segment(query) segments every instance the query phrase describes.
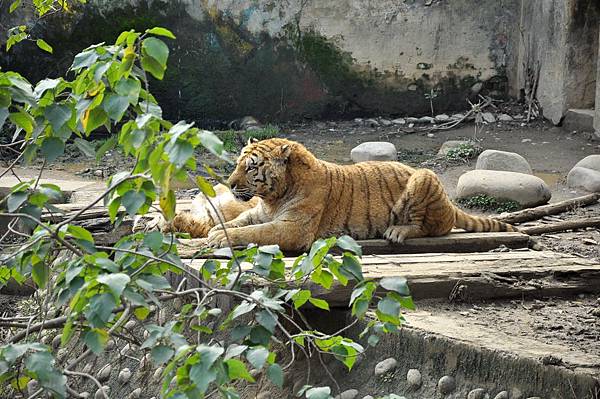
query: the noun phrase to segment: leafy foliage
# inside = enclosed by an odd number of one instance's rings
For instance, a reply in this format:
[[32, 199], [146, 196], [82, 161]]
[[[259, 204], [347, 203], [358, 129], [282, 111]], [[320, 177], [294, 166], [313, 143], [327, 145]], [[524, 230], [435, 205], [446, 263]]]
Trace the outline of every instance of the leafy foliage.
[[[46, 311], [37, 313], [25, 331], [18, 329], [0, 349], [0, 380], [20, 390], [31, 378], [37, 381], [41, 391], [59, 398], [66, 397], [67, 382], [79, 362], [104, 352], [111, 337], [123, 334], [128, 321], [137, 320], [145, 331], [145, 341], [137, 348], [149, 355], [156, 366], [162, 365], [162, 396], [169, 398], [201, 398], [215, 389], [225, 398], [236, 398], [235, 382], [255, 383], [249, 368], [263, 370], [272, 384], [283, 386], [283, 368], [273, 347], [275, 340], [306, 354], [318, 353], [336, 357], [350, 370], [365, 348], [340, 334], [327, 334], [295, 324], [287, 311], [302, 312], [307, 306], [328, 310], [330, 305], [307, 288], [306, 281], [326, 291], [339, 286], [353, 286], [349, 305], [355, 318], [364, 320], [372, 301], [376, 306], [375, 315], [370, 317], [362, 334], [371, 346], [377, 343], [380, 334], [397, 331], [404, 320], [400, 310], [413, 307], [405, 279], [385, 279], [380, 285], [386, 292], [376, 297], [377, 284], [363, 276], [360, 262], [361, 248], [349, 237], [316, 240], [308, 253], [297, 258], [291, 270], [286, 270], [283, 255], [277, 246], [250, 246], [244, 249], [219, 251], [227, 260], [206, 260], [196, 275], [176, 253], [177, 236], [159, 232], [131, 234], [110, 247], [98, 245], [89, 231], [73, 223], [79, 214], [104, 200], [112, 223], [119, 224], [123, 217], [144, 214], [157, 203], [167, 220], [175, 216], [174, 180], [186, 180], [198, 167], [194, 152], [201, 147], [228, 162], [223, 143], [211, 132], [200, 130], [183, 121], [174, 124], [162, 118], [162, 110], [150, 92], [149, 75], [161, 79], [167, 67], [169, 50], [162, 38], [174, 39], [174, 34], [160, 27], [143, 32], [124, 31], [112, 45], [92, 45], [76, 55], [70, 70], [72, 78], [45, 79], [34, 86], [16, 72], [0, 72], [0, 114], [14, 132], [13, 141], [23, 149], [18, 158], [26, 163], [39, 156], [50, 163], [63, 153], [67, 142], [72, 140], [87, 157], [97, 156], [117, 145], [136, 160], [133, 170], [112, 175], [105, 192], [80, 212], [55, 223], [42, 218], [43, 212], [57, 212], [48, 201], [61, 194], [57, 186], [39, 184], [39, 178], [17, 184], [3, 201], [10, 216], [29, 224], [33, 231], [26, 242], [0, 258], [0, 280], [4, 283], [11, 277], [21, 282], [31, 278], [46, 300], [64, 316], [48, 320]], [[62, 329], [60, 347], [83, 345], [87, 348], [83, 354], [58, 361], [52, 348], [37, 342], [45, 329]], [[188, 301], [178, 314], [157, 321], [148, 315], [161, 312], [165, 303], [179, 298]], [[114, 132], [115, 137], [96, 149], [87, 139], [98, 128]], [[186, 276], [195, 288], [173, 288], [165, 276], [168, 272]], [[307, 387], [306, 398], [331, 397], [329, 387]], [[230, 311], [218, 308], [215, 297], [230, 296], [237, 304]], [[199, 179], [199, 187], [208, 197], [215, 195], [210, 185]], [[183, 333], [190, 328], [198, 333], [194, 338]], [[333, 248], [343, 255], [332, 256]], [[213, 173], [209, 166], [203, 165], [207, 173]], [[210, 339], [219, 332], [221, 339]]]
[[471, 159], [475, 158], [481, 151], [479, 147], [472, 144], [460, 144], [453, 148], [449, 149], [446, 155], [446, 158], [451, 161], [467, 162]]
[[471, 197], [458, 200], [458, 203], [465, 207], [470, 208], [481, 209], [487, 211], [491, 211], [499, 213], [506, 212], [511, 212], [519, 210], [522, 208], [521, 204], [513, 200], [495, 198], [484, 194], [480, 194]]

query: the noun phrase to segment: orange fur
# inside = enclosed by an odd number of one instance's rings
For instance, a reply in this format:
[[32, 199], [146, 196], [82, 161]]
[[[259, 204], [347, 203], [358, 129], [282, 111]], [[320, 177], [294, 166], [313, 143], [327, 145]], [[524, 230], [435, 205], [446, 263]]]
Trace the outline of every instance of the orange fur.
[[[228, 182], [235, 197], [244, 200], [253, 200], [257, 196], [263, 200], [225, 224], [232, 245], [263, 244], [278, 244], [282, 250], [305, 250], [318, 238], [346, 234], [358, 239], [382, 237], [394, 242], [402, 242], [408, 238], [447, 235], [455, 225], [470, 231], [514, 231], [513, 226], [490, 219], [468, 215], [453, 205], [436, 175], [428, 169], [415, 169], [397, 162], [366, 162], [344, 166], [318, 160], [302, 144], [283, 139], [269, 139], [245, 146]], [[218, 247], [229, 245], [221, 226], [217, 225], [209, 231], [207, 244]]]

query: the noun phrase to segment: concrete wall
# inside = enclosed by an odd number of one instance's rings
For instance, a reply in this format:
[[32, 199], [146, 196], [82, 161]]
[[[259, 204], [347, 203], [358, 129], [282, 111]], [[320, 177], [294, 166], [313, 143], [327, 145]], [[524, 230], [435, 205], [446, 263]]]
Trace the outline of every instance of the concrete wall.
[[600, 3], [596, 0], [522, 0], [520, 30], [523, 38], [519, 53], [519, 80], [522, 88], [525, 82], [525, 66], [533, 68], [538, 62], [541, 68], [537, 97], [543, 109], [544, 116], [558, 125], [569, 108], [590, 108], [594, 106], [598, 52], [598, 40], [600, 17]]
[[466, 109], [466, 98], [480, 92], [502, 96], [515, 91], [518, 34], [519, 0], [377, 0], [196, 0], [174, 1], [144, 0], [92, 0], [76, 19], [62, 16], [38, 27], [38, 32], [55, 45], [55, 56], [41, 55], [32, 63], [30, 54], [40, 54], [33, 47], [22, 46], [29, 56], [0, 55], [0, 65], [20, 70], [33, 79], [63, 73], [70, 58], [89, 43], [113, 40], [121, 30], [161, 25], [172, 29], [179, 38], [172, 45], [172, 58], [165, 82], [152, 84], [170, 117], [201, 121], [226, 120], [249, 114], [268, 120], [279, 119], [379, 114], [402, 115], [428, 114], [430, 106], [427, 96], [433, 90], [435, 112]]

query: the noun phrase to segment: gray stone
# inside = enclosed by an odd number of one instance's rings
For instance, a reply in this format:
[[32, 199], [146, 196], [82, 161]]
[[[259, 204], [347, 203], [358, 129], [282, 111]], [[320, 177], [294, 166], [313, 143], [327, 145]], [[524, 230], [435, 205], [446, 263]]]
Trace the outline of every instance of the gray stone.
[[483, 87], [483, 82], [478, 82], [474, 84], [473, 84], [470, 89], [472, 94], [475, 95], [479, 94], [479, 93]]
[[537, 396], [533, 397], [529, 397], [526, 399], [541, 399], [541, 397]]
[[358, 395], [358, 390], [354, 389], [350, 389], [341, 393], [334, 398], [337, 399], [355, 399]]
[[38, 381], [34, 379], [31, 380], [27, 382], [27, 392], [29, 396], [33, 396], [35, 392], [37, 392], [38, 391], [40, 387]]
[[453, 114], [451, 118], [454, 120], [461, 120], [465, 118], [465, 115], [464, 114], [456, 113], [458, 114]]
[[446, 395], [451, 393], [455, 390], [456, 386], [456, 384], [455, 379], [451, 376], [442, 376], [438, 382], [437, 388], [440, 393]]
[[430, 124], [435, 123], [435, 119], [433, 117], [427, 116], [426, 116], [419, 118], [418, 121], [420, 123], [426, 124]]
[[380, 119], [380, 123], [384, 126], [390, 126], [392, 125], [392, 121], [391, 121], [387, 119]]
[[566, 113], [562, 124], [562, 128], [570, 132], [573, 131], [583, 131], [590, 132], [594, 131], [594, 110], [588, 109], [569, 109]]
[[582, 167], [575, 167], [567, 174], [567, 184], [570, 188], [577, 189], [582, 189], [586, 191], [593, 192], [600, 192], [600, 171], [598, 171]]
[[419, 370], [417, 369], [409, 369], [407, 373], [407, 382], [409, 386], [415, 389], [420, 387], [422, 384], [422, 376]]
[[110, 364], [106, 364], [103, 368], [102, 367], [96, 376], [99, 382], [103, 382], [107, 381], [110, 377], [111, 371], [112, 371], [112, 367]]
[[153, 376], [154, 380], [158, 380], [162, 377], [161, 376], [163, 369], [162, 367], [159, 367], [154, 371]]
[[93, 172], [93, 175], [97, 177], [103, 177], [104, 173], [103, 170], [99, 169]]
[[372, 127], [376, 127], [380, 126], [380, 123], [375, 119], [367, 119], [366, 121], [365, 119], [365, 124], [366, 124]]
[[136, 388], [129, 394], [128, 398], [131, 399], [137, 399], [141, 397], [142, 389], [140, 388]]
[[299, 394], [298, 393], [306, 383], [304, 380], [300, 379], [295, 382], [292, 388], [292, 393], [295, 395]]
[[438, 155], [445, 156], [447, 155], [450, 150], [457, 148], [464, 145], [471, 145], [473, 144], [469, 141], [461, 140], [450, 140], [443, 143], [438, 152]]
[[547, 203], [551, 197], [551, 193], [548, 187], [544, 181], [536, 176], [520, 173], [503, 171], [481, 170], [474, 170], [463, 174], [459, 179], [457, 186], [457, 198], [468, 198], [477, 195], [482, 194], [499, 199], [506, 199], [516, 201], [524, 207], [533, 207]]
[[61, 335], [58, 335], [54, 337], [52, 341], [52, 345], [53, 349], [57, 350], [60, 346], [61, 342]]
[[370, 395], [367, 395], [362, 398], [363, 399], [374, 399], [374, 397]]
[[273, 399], [273, 395], [268, 391], [262, 391], [264, 392], [260, 392], [256, 397], [256, 399]]
[[406, 120], [403, 118], [399, 118], [392, 120], [392, 122], [393, 124], [404, 125], [406, 124]]
[[110, 398], [110, 392], [111, 388], [110, 387], [105, 385], [97, 390], [94, 395], [94, 399], [101, 399]]
[[130, 380], [132, 373], [129, 368], [124, 368], [119, 372], [118, 377], [118, 382], [122, 384], [126, 384]]
[[501, 121], [507, 122], [509, 121], [513, 121], [513, 119], [510, 115], [506, 114], [501, 114], [498, 116], [498, 120]]
[[581, 167], [590, 169], [598, 171], [600, 171], [600, 155], [589, 155], [578, 162], [574, 167]]
[[483, 112], [481, 115], [484, 121], [488, 123], [495, 123], [496, 121], [496, 119], [492, 113], [488, 112]]
[[435, 120], [438, 122], [446, 122], [450, 120], [452, 118], [446, 114], [442, 114], [435, 116]]
[[397, 159], [397, 150], [393, 143], [385, 142], [366, 142], [357, 146], [351, 150], [351, 158], [355, 163], [374, 160], [381, 161], [393, 161]]
[[513, 399], [521, 399], [523, 398], [523, 394], [521, 390], [520, 389], [515, 387], [511, 391], [510, 398]]
[[86, 399], [90, 397], [92, 395], [89, 392], [85, 391], [79, 393], [79, 397], [82, 399]]
[[411, 117], [407, 117], [406, 120], [407, 123], [417, 123], [419, 122], [419, 118]]
[[521, 173], [532, 174], [532, 169], [526, 159], [517, 153], [494, 150], [484, 150], [478, 157], [476, 165], [476, 169], [487, 170], [508, 171]]
[[376, 376], [380, 376], [392, 371], [397, 367], [397, 363], [396, 359], [392, 358], [388, 358], [376, 364], [375, 369], [375, 374]]
[[493, 398], [496, 399], [509, 399], [509, 395], [507, 391], [501, 391]]
[[129, 320], [126, 324], [125, 322], [124, 328], [127, 330], [132, 330], [134, 329], [136, 325], [136, 321], [134, 320]]
[[487, 394], [485, 389], [481, 388], [477, 388], [470, 391], [467, 396], [467, 399], [489, 399], [489, 395]]

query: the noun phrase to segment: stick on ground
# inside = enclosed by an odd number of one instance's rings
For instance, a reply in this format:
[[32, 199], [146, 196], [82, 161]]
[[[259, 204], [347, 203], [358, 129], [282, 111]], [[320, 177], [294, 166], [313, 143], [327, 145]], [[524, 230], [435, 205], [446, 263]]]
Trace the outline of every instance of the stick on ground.
[[496, 217], [496, 219], [507, 223], [517, 223], [535, 220], [539, 219], [545, 216], [559, 214], [575, 207], [591, 205], [597, 202], [600, 198], [600, 193], [595, 193], [551, 204], [523, 210]]

